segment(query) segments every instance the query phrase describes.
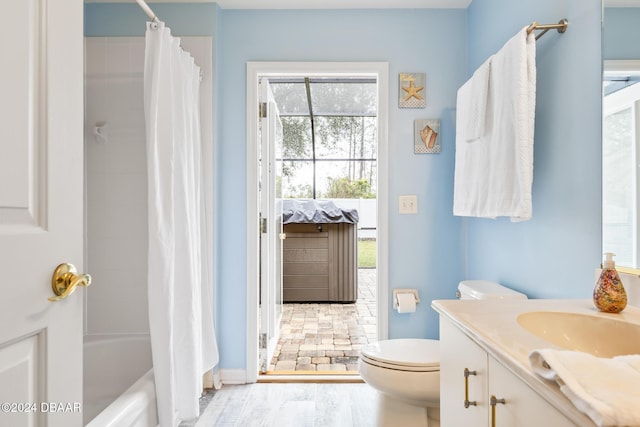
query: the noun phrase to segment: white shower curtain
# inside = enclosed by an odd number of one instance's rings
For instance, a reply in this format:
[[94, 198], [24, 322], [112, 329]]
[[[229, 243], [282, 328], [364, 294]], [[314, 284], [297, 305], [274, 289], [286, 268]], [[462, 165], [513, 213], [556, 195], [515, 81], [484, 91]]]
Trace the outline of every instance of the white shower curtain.
[[148, 290], [150, 331], [160, 427], [176, 427], [180, 420], [199, 416], [199, 400], [202, 390], [202, 374], [217, 364], [218, 354], [213, 327], [213, 303], [211, 273], [207, 267], [211, 249], [204, 245], [204, 207], [202, 179], [199, 103], [200, 70], [190, 55], [182, 50], [179, 39], [172, 36], [169, 29], [161, 22], [147, 24], [145, 54], [144, 91], [147, 149], [148, 191]]

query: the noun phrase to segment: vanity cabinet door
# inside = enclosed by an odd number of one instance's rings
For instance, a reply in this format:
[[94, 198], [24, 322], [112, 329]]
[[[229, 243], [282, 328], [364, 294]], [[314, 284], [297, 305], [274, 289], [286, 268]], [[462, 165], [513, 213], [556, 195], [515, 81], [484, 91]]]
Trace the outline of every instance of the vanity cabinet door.
[[[488, 401], [487, 397], [488, 377], [488, 354], [474, 342], [449, 322], [441, 317], [440, 322], [440, 345], [441, 367], [440, 377], [441, 403], [441, 427], [455, 426], [476, 427], [488, 427]], [[465, 377], [465, 368], [468, 373]], [[468, 400], [467, 405], [464, 400]]]
[[[488, 382], [489, 398], [489, 425], [499, 427], [507, 427], [512, 426], [527, 427], [551, 426], [555, 427], [576, 426], [568, 419], [519, 379], [493, 358], [489, 356], [488, 367], [490, 374]], [[491, 396], [495, 397], [497, 401], [492, 405]]]
[[[440, 316], [440, 343], [441, 365], [440, 381], [441, 401], [441, 427], [494, 427], [538, 427], [543, 426], [562, 427], [577, 426], [501, 364], [492, 357], [459, 329], [446, 319]], [[495, 404], [491, 405], [492, 395], [496, 400]], [[471, 372], [465, 378], [465, 369]], [[465, 406], [465, 400], [470, 401]]]

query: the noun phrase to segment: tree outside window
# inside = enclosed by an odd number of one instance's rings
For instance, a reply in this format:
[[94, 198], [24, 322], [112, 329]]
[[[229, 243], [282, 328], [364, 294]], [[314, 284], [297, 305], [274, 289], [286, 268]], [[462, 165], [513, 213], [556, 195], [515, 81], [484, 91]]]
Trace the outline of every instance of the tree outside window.
[[284, 198], [352, 198], [375, 198], [377, 175], [376, 164], [377, 154], [376, 79], [360, 78], [351, 78], [299, 79], [269, 79], [278, 106], [283, 128], [283, 172], [282, 181]]

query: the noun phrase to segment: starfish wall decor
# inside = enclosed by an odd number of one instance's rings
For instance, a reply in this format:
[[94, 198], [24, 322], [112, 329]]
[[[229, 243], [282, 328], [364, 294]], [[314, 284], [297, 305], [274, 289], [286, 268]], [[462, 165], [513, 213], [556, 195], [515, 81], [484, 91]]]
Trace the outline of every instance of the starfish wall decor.
[[399, 104], [399, 108], [425, 108], [426, 104], [425, 89], [425, 85], [426, 77], [425, 73], [399, 73], [399, 92], [398, 96]]
[[411, 81], [408, 87], [402, 87], [402, 88], [406, 93], [405, 101], [407, 101], [414, 97], [419, 100], [420, 100], [424, 99], [420, 96], [419, 92], [423, 91], [424, 87], [423, 86], [417, 87], [415, 86], [413, 81]]

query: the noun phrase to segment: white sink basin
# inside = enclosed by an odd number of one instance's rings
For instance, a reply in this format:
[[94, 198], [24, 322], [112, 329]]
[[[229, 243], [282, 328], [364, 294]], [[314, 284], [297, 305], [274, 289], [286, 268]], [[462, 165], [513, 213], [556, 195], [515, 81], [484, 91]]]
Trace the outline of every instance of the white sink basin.
[[517, 319], [518, 323], [529, 332], [553, 344], [568, 350], [576, 350], [592, 354], [599, 357], [611, 357], [629, 354], [640, 354], [640, 324], [633, 323], [608, 317], [602, 317], [575, 313], [544, 311], [521, 313]]

